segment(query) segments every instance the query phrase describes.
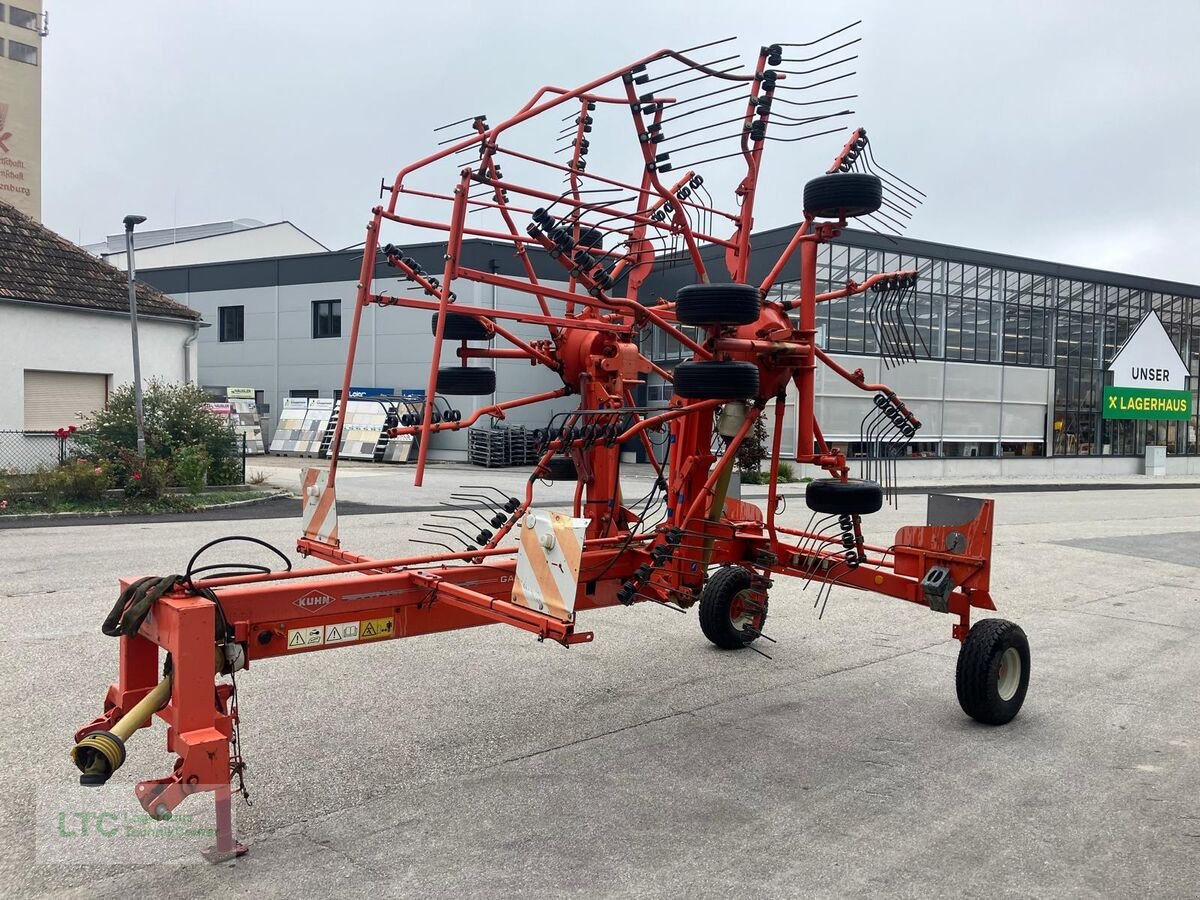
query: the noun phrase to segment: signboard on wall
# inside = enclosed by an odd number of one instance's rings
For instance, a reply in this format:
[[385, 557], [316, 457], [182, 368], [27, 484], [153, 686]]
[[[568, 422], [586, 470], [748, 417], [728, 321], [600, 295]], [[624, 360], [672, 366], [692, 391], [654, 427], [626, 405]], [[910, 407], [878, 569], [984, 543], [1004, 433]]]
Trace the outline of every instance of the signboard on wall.
[[41, 151], [40, 70], [37, 66], [6, 63], [3, 95], [0, 99], [0, 198], [36, 220], [41, 220]]
[[1109, 368], [1113, 375], [1113, 385], [1104, 387], [1102, 413], [1105, 419], [1186, 420], [1191, 416], [1192, 396], [1187, 387], [1188, 370], [1156, 313], [1150, 311], [1138, 324], [1116, 354]]
[[349, 393], [350, 399], [358, 399], [376, 397], [389, 397], [393, 396], [395, 392], [393, 388], [373, 387], [351, 387]]
[[226, 388], [226, 397], [231, 400], [236, 399], [241, 399], [256, 400], [256, 392], [254, 388], [248, 387], [235, 387], [231, 386]]

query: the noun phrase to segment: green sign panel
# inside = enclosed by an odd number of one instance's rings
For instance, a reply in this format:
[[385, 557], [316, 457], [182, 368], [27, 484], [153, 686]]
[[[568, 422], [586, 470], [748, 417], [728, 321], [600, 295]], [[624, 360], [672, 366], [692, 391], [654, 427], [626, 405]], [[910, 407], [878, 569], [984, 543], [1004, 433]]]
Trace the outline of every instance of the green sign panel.
[[1103, 419], [1168, 420], [1187, 420], [1191, 414], [1191, 391], [1166, 390], [1136, 387], [1125, 387], [1105, 386], [1103, 396]]

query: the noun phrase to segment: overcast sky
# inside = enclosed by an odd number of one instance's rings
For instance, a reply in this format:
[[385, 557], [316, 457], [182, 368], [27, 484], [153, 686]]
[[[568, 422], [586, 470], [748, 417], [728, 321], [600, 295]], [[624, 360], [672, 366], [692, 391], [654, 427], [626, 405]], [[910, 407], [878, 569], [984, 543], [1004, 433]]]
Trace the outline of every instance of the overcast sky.
[[[1200, 282], [1200, 2], [941, 2], [829, 4], [669, 0], [593, 4], [496, 2], [386, 3], [355, 0], [124, 0], [47, 0], [51, 29], [44, 45], [44, 220], [73, 241], [91, 242], [119, 229], [123, 214], [140, 211], [154, 228], [238, 218], [288, 219], [334, 249], [359, 242], [381, 179], [434, 148], [433, 125], [485, 110], [494, 122], [519, 107], [540, 84], [575, 86], [662, 47], [681, 48], [733, 34], [740, 40], [719, 50], [749, 55], [766, 42], [808, 40], [860, 18], [852, 122], [868, 128], [879, 160], [929, 194], [908, 232], [913, 237], [1194, 283]], [[769, 147], [755, 223], [758, 230], [797, 221], [803, 181], [825, 170], [843, 140], [831, 137]], [[602, 169], [604, 156], [592, 156], [593, 172]]]

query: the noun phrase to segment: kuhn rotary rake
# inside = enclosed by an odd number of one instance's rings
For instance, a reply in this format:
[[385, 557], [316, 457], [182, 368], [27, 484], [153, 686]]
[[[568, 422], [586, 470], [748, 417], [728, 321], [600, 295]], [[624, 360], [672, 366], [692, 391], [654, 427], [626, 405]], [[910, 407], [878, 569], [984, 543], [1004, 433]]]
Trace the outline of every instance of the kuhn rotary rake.
[[[241, 776], [235, 684], [221, 677], [268, 658], [500, 622], [567, 646], [593, 639], [576, 625], [579, 610], [646, 601], [682, 609], [698, 604], [700, 629], [719, 648], [748, 648], [762, 635], [773, 577], [788, 576], [888, 595], [950, 615], [960, 647], [957, 696], [968, 715], [992, 725], [1009, 721], [1022, 705], [1029, 675], [1028, 645], [1019, 627], [995, 618], [971, 624], [971, 608], [994, 609], [989, 588], [993, 501], [931, 496], [927, 524], [903, 527], [886, 546], [866, 543], [861, 517], [881, 509], [891, 468], [885, 460], [867, 464], [870, 478], [852, 479], [845, 456], [828, 445], [813, 414], [816, 367], [821, 364], [866, 393], [862, 440], [887, 458], [887, 449], [910, 440], [921, 425], [893, 391], [837, 364], [816, 343], [819, 304], [862, 294], [889, 365], [912, 358], [918, 333], [909, 302], [916, 272], [885, 273], [823, 293], [817, 291], [817, 244], [836, 238], [851, 217], [887, 229], [903, 225], [921, 195], [875, 162], [864, 130], [853, 131], [829, 170], [804, 187], [803, 221], [786, 247], [751, 279], [751, 231], [764, 151], [771, 140], [794, 141], [830, 132], [802, 130], [844, 114], [811, 111], [849, 98], [800, 99], [796, 94], [841, 80], [836, 68], [854, 57], [821, 62], [854, 43], [843, 31], [807, 44], [764, 46], [748, 74], [720, 59], [700, 64], [686, 52], [662, 50], [572, 90], [544, 86], [514, 115], [493, 125], [482, 115], [463, 120], [468, 132], [400, 171], [368, 225], [342, 394], [347, 398], [362, 312], [372, 304], [432, 312], [433, 360], [426, 395], [484, 396], [496, 391], [495, 372], [478, 360], [523, 359], [554, 372], [562, 386], [537, 395], [484, 405], [466, 417], [435, 417], [434, 402], [424, 403], [422, 421], [392, 430], [420, 438], [415, 483], [422, 481], [431, 436], [527, 405], [572, 396], [578, 406], [550, 417], [522, 498], [469, 486], [452, 495], [435, 533], [445, 552], [373, 560], [340, 547], [333, 502], [337, 462], [305, 472], [305, 529], [297, 550], [329, 564], [303, 570], [189, 565], [185, 575], [129, 581], [103, 630], [120, 638], [119, 679], [108, 691], [104, 714], [79, 731], [73, 756], [85, 783], [104, 783], [124, 760], [127, 738], [157, 715], [168, 723], [167, 748], [178, 756], [172, 774], [137, 786], [139, 800], [150, 815], [163, 818], [192, 792], [216, 791], [220, 857], [240, 851], [230, 829], [231, 782]], [[795, 386], [797, 460], [828, 473], [806, 487], [812, 518], [804, 530], [779, 525], [777, 480], [786, 393]], [[757, 421], [771, 409], [770, 487], [764, 508], [726, 496], [735, 456]], [[652, 491], [639, 502], [626, 502], [619, 481], [622, 446], [668, 441]], [[445, 267], [433, 274], [380, 235], [394, 223], [444, 235]], [[460, 252], [467, 236], [510, 244], [522, 277], [467, 267]], [[695, 281], [668, 301], [639, 291], [655, 265], [691, 265]], [[520, 310], [471, 305], [455, 294], [471, 281], [533, 298]], [[638, 348], [653, 329], [684, 346], [691, 358], [664, 372]], [[535, 491], [545, 479], [576, 482], [570, 514], [535, 509]], [[619, 160], [622, 145], [632, 174], [623, 180], [589, 169], [587, 156], [601, 136], [614, 139], [609, 158]], [[732, 209], [718, 207], [699, 164], [736, 168]], [[635, 392], [652, 371], [674, 387], [665, 410], [637, 405]], [[562, 152], [543, 157], [521, 149], [540, 123], [562, 131]], [[413, 285], [399, 297], [375, 289], [373, 278], [381, 261]], [[768, 299], [793, 259], [798, 261], [799, 295], [787, 300]], [[518, 337], [514, 323], [546, 329], [540, 339]], [[799, 49], [807, 69], [780, 68]], [[342, 404], [333, 445], [338, 448], [347, 408]], [[548, 258], [562, 270], [554, 280], [543, 277]], [[707, 126], [691, 118], [705, 111], [718, 119]], [[457, 361], [441, 365], [449, 341]]]

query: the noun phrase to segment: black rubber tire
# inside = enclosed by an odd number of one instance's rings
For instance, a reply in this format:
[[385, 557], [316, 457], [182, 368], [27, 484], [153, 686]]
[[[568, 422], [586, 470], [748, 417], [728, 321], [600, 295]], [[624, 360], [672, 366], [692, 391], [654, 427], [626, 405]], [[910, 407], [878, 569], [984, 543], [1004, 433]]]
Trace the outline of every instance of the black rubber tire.
[[676, 317], [681, 324], [704, 326], [739, 325], [757, 322], [761, 311], [761, 293], [756, 286], [737, 283], [699, 284], [683, 286], [676, 293]]
[[[448, 340], [486, 341], [491, 340], [492, 336], [484, 325], [479, 319], [465, 314], [448, 312], [443, 337]], [[431, 321], [431, 333], [436, 336], [439, 313], [433, 313]]]
[[546, 466], [547, 471], [539, 477], [552, 482], [573, 482], [578, 481], [578, 470], [572, 457], [556, 456], [547, 461]]
[[[967, 715], [979, 722], [990, 725], [1002, 725], [1012, 720], [1020, 710], [1026, 695], [1030, 672], [1030, 654], [1027, 636], [1017, 624], [1001, 619], [981, 619], [973, 625], [960, 649], [956, 669], [956, 690], [960, 705]], [[1008, 678], [1007, 666], [1014, 657], [1004, 658], [1011, 648], [1020, 662], [1015, 688], [1007, 699], [1001, 693], [1002, 680], [999, 672], [1004, 664]]]
[[813, 511], [822, 514], [850, 514], [863, 515], [876, 512], [883, 506], [883, 493], [881, 485], [876, 482], [857, 479], [851, 479], [846, 482], [830, 478], [813, 480], [806, 487], [806, 504]]
[[600, 229], [589, 227], [580, 227], [579, 236], [577, 243], [577, 247], [586, 249], [602, 247], [605, 233]]
[[741, 400], [756, 397], [759, 389], [759, 369], [753, 363], [738, 361], [687, 361], [676, 365], [673, 375], [675, 395], [688, 399], [708, 399]]
[[482, 367], [444, 367], [438, 369], [436, 393], [444, 395], [477, 396], [492, 394], [496, 388], [496, 376], [494, 370]]
[[808, 182], [804, 189], [804, 214], [824, 219], [852, 218], [868, 215], [879, 210], [882, 204], [882, 183], [878, 177], [870, 174], [849, 172], [821, 176]]
[[[710, 576], [702, 592], [699, 607], [699, 623], [704, 636], [717, 647], [728, 650], [741, 649], [757, 639], [758, 634], [734, 623], [735, 602], [740, 594], [752, 586], [751, 574], [744, 568], [729, 565], [718, 570]], [[761, 616], [757, 622], [757, 631], [761, 629], [766, 616], [766, 600], [764, 596]]]

